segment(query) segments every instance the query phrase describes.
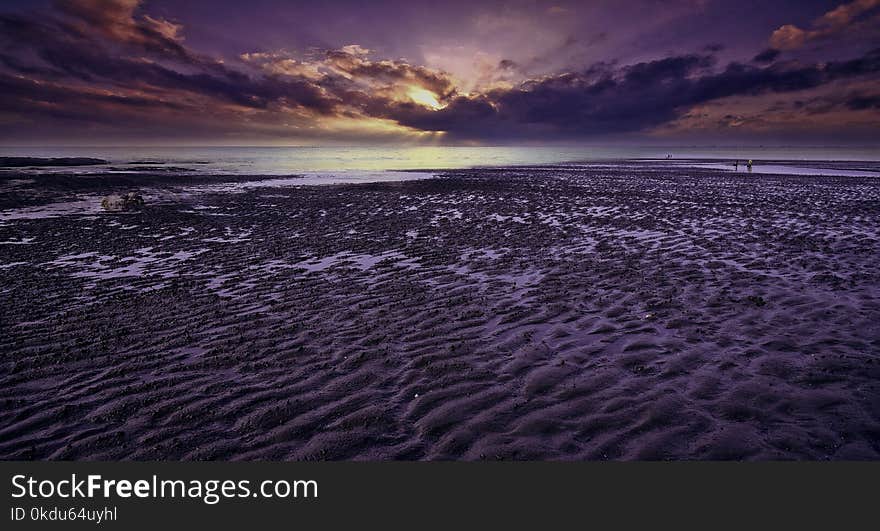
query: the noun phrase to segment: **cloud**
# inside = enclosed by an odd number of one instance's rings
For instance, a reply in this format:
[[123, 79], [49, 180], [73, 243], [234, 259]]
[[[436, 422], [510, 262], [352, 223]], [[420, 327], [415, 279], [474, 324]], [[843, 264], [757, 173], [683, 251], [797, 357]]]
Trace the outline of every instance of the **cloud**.
[[779, 50], [772, 48], [768, 48], [761, 52], [756, 55], [752, 60], [753, 62], [758, 63], [771, 63], [779, 57], [782, 52]]
[[155, 18], [148, 15], [137, 15], [136, 11], [140, 4], [140, 0], [57, 0], [56, 5], [59, 11], [67, 16], [69, 24], [84, 34], [95, 33], [117, 42], [141, 48], [145, 51], [175, 55], [185, 59], [188, 54], [182, 43], [182, 25], [160, 18]]
[[386, 60], [372, 61], [367, 58], [365, 53], [354, 54], [346, 49], [332, 50], [326, 53], [325, 63], [329, 68], [354, 80], [360, 81], [369, 85], [376, 84], [391, 86], [398, 84], [413, 84], [437, 94], [441, 98], [446, 98], [455, 92], [455, 88], [449, 76], [442, 72], [429, 69], [425, 67], [415, 66], [403, 61]]
[[646, 131], [676, 120], [694, 106], [734, 96], [754, 96], [770, 93], [783, 94], [811, 89], [836, 81], [880, 72], [880, 49], [857, 59], [820, 65], [776, 64], [764, 68], [732, 62], [720, 71], [713, 70], [714, 60], [712, 56], [690, 55], [678, 56], [616, 68], [606, 64], [599, 64], [581, 72], [561, 74], [527, 82], [511, 90], [498, 90], [473, 98], [459, 97], [442, 110], [431, 111], [410, 107], [394, 109], [385, 115], [406, 125], [417, 128], [442, 130], [463, 137], [515, 138], [542, 135], [551, 138], [568, 138], [604, 134]]
[[414, 65], [402, 60], [371, 60], [371, 51], [358, 45], [353, 44], [336, 49], [313, 53], [307, 58], [298, 58], [287, 52], [261, 53], [247, 53], [240, 56], [245, 63], [278, 76], [279, 80], [305, 80], [336, 102], [336, 113], [352, 115], [360, 114], [366, 117], [385, 117], [383, 109], [397, 102], [416, 103], [433, 108], [440, 107], [457, 95], [458, 90], [450, 76], [444, 72]]
[[843, 4], [830, 11], [815, 20], [811, 29], [803, 29], [793, 25], [783, 25], [773, 32], [770, 39], [770, 44], [772, 48], [780, 50], [791, 50], [800, 48], [809, 42], [832, 38], [847, 32], [853, 32], [857, 26], [877, 26], [878, 17], [862, 20], [863, 15], [868, 14], [880, 6], [880, 0], [856, 0], [849, 3]]
[[[437, 107], [456, 94], [456, 86], [447, 74], [400, 60], [373, 60], [370, 50], [356, 43], [298, 58], [284, 52], [258, 52], [241, 55], [241, 62], [228, 64], [219, 59], [197, 53], [184, 44], [182, 25], [141, 14], [137, 0], [67, 0], [58, 3], [54, 14], [35, 12], [29, 15], [0, 14], [0, 71], [4, 87], [0, 119], [32, 124], [35, 129], [53, 121], [115, 123], [119, 129], [138, 129], [145, 120], [160, 125], [165, 118], [170, 129], [187, 126], [181, 116], [188, 112], [202, 120], [214, 117], [224, 129], [236, 124], [242, 132], [264, 129], [263, 125], [282, 124], [293, 134], [306, 134], [330, 123], [349, 133], [359, 127], [368, 131], [409, 133], [409, 128], [381, 120], [386, 108], [402, 101]], [[150, 116], [143, 115], [144, 107], [151, 107]]]
[[263, 52], [243, 53], [240, 57], [244, 62], [270, 73], [297, 78], [306, 78], [328, 89], [341, 86], [344, 80], [348, 82], [348, 86], [377, 89], [391, 89], [396, 85], [414, 86], [428, 90], [442, 98], [446, 98], [455, 92], [456, 88], [450, 76], [443, 72], [409, 64], [404, 61], [370, 59], [371, 51], [357, 45], [347, 45], [339, 49], [324, 50], [319, 57], [302, 59], [284, 51], [268, 53]]
[[[182, 24], [145, 14], [136, 0], [63, 0], [52, 13], [34, 12], [27, 15], [0, 14], [0, 120], [20, 124], [21, 129], [6, 128], [5, 137], [28, 132], [92, 130], [184, 135], [187, 131], [207, 134], [295, 136], [339, 135], [417, 135], [423, 132], [441, 132], [451, 140], [540, 139], [553, 140], [648, 132], [680, 120], [699, 107], [728, 98], [795, 93], [854, 78], [876, 79], [880, 68], [880, 50], [850, 60], [816, 64], [779, 61], [780, 49], [766, 49], [748, 63], [720, 64], [715, 54], [719, 46], [704, 47], [700, 53], [680, 54], [629, 64], [596, 61], [589, 66], [529, 77], [527, 65], [497, 56], [484, 56], [483, 82], [466, 90], [448, 73], [404, 60], [377, 57], [376, 52], [356, 43], [332, 49], [310, 49], [300, 53], [283, 50], [247, 52], [230, 61], [202, 54], [188, 46]], [[849, 93], [849, 98], [828, 108], [876, 113], [876, 90]], [[743, 112], [721, 114], [718, 120], [729, 127], [744, 127], [757, 121]], [[565, 36], [553, 53], [564, 56], [574, 40]], [[853, 10], [847, 15], [837, 14], [827, 20], [857, 20]], [[822, 111], [818, 102], [811, 109]]]
[[850, 96], [845, 103], [846, 107], [853, 110], [880, 109], [880, 94], [874, 95], [860, 95]]
[[[62, 12], [74, 18], [54, 19], [40, 19], [0, 14], [0, 41], [3, 45], [0, 62], [15, 74], [41, 77], [56, 82], [64, 81], [102, 87], [109, 90], [139, 89], [172, 93], [186, 92], [245, 107], [264, 108], [274, 103], [306, 107], [322, 113], [331, 112], [336, 103], [332, 97], [302, 79], [282, 79], [270, 76], [256, 78], [226, 67], [219, 61], [194, 54], [178, 43], [172, 46], [168, 37], [138, 24], [132, 25], [128, 7], [132, 2], [105, 1], [98, 4], [115, 7], [103, 13], [79, 9], [81, 2], [64, 2]], [[96, 29], [98, 36], [79, 27], [78, 20]], [[138, 51], [125, 51], [131, 45]]]

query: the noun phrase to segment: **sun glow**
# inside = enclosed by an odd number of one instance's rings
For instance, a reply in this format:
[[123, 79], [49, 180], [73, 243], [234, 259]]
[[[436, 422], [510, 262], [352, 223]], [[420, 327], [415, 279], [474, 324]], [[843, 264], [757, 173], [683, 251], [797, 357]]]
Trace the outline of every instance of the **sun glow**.
[[417, 87], [411, 87], [408, 91], [407, 96], [414, 102], [418, 104], [435, 110], [439, 110], [443, 107], [437, 99], [434, 93], [425, 89]]

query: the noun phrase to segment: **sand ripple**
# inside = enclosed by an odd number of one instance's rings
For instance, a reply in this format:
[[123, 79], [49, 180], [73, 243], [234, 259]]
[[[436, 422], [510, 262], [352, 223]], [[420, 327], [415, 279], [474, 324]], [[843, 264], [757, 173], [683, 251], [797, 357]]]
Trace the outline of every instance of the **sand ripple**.
[[8, 220], [0, 229], [0, 327], [0, 457], [14, 459], [880, 459], [880, 233], [880, 182], [863, 178], [773, 176], [745, 177], [693, 169], [681, 173], [574, 169], [534, 172], [525, 169], [451, 173], [433, 180], [353, 186], [243, 189], [234, 195], [212, 191], [154, 205], [135, 216], [83, 215]]

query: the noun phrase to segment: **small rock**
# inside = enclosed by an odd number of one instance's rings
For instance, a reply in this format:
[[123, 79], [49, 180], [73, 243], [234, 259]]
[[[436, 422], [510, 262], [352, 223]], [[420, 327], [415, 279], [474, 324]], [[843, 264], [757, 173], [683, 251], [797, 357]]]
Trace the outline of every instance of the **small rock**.
[[760, 296], [753, 295], [748, 297], [747, 300], [753, 304], [758, 307], [762, 307], [766, 305], [766, 301]]
[[101, 204], [104, 209], [111, 212], [118, 212], [139, 210], [143, 207], [144, 203], [142, 196], [133, 192], [124, 195], [112, 194], [103, 198]]

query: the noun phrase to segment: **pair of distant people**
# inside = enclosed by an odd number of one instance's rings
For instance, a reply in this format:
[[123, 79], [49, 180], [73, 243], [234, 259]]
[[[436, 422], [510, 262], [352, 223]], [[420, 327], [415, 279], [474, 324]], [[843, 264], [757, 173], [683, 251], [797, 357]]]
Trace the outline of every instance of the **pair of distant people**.
[[[751, 172], [752, 170], [753, 161], [750, 158], [746, 163], [748, 171]], [[735, 169], [735, 171], [738, 171], [739, 162], [737, 159], [734, 163]]]
[[[752, 170], [753, 162], [750, 158], [746, 163], [747, 168], [750, 173]], [[735, 170], [736, 171], [738, 171], [739, 164], [739, 160], [735, 160], [734, 164]], [[667, 154], [666, 157], [667, 160], [671, 159], [671, 154]]]

